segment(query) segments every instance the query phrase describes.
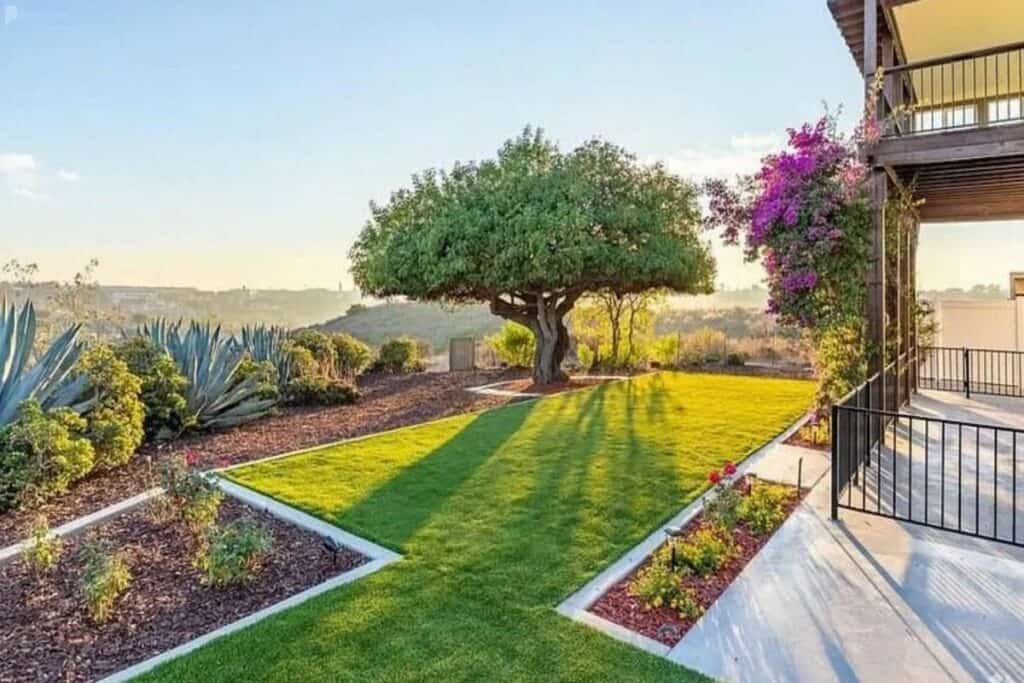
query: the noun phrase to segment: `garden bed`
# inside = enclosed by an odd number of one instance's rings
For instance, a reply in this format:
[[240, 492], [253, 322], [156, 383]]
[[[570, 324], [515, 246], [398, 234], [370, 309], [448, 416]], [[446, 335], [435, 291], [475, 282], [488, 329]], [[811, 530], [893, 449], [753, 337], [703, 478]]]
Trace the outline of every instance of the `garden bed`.
[[0, 514], [0, 547], [6, 547], [25, 538], [34, 519], [41, 513], [46, 516], [50, 525], [55, 527], [138, 494], [155, 485], [155, 465], [169, 456], [190, 453], [200, 468], [207, 469], [230, 465], [456, 414], [497, 406], [513, 400], [508, 397], [480, 395], [468, 392], [466, 388], [497, 381], [522, 379], [527, 372], [520, 369], [458, 373], [424, 373], [412, 375], [368, 375], [358, 378], [362, 399], [357, 404], [333, 407], [287, 408], [280, 413], [235, 429], [186, 437], [165, 446], [144, 446], [128, 464], [113, 470], [96, 473], [74, 484], [68, 492], [33, 510], [16, 510]]
[[229, 588], [205, 587], [200, 581], [201, 573], [191, 562], [193, 540], [179, 524], [155, 522], [149, 506], [138, 507], [90, 532], [122, 551], [133, 579], [127, 591], [116, 600], [110, 621], [98, 626], [89, 617], [80, 593], [81, 562], [77, 552], [86, 536], [67, 539], [59, 563], [38, 581], [20, 560], [0, 566], [0, 592], [4, 597], [4, 609], [0, 615], [0, 680], [96, 680], [179, 645], [282, 600], [364, 563], [368, 558], [344, 547], [335, 558], [325, 549], [320, 536], [255, 510], [228, 496], [220, 507], [220, 521], [227, 522], [252, 514], [273, 537], [275, 542], [251, 583]]
[[[764, 482], [750, 478], [735, 483], [736, 490], [746, 490], [747, 482], [791, 489], [792, 495], [784, 505], [784, 516], [781, 522], [763, 534], [754, 533], [749, 525], [741, 521], [729, 532], [735, 544], [735, 553], [720, 567], [709, 576], [703, 577], [680, 570], [682, 589], [692, 591], [700, 613], [692, 619], [682, 615], [670, 605], [650, 606], [633, 594], [632, 587], [637, 578], [661, 557], [670, 556], [668, 548], [671, 542], [688, 542], [700, 531], [710, 527], [704, 512], [699, 513], [683, 527], [680, 536], [661, 546], [637, 568], [614, 585], [589, 607], [590, 612], [641, 635], [671, 647], [677, 644], [728, 587], [797, 507], [807, 490], [798, 493], [796, 487]], [[682, 568], [683, 561], [677, 563]]]

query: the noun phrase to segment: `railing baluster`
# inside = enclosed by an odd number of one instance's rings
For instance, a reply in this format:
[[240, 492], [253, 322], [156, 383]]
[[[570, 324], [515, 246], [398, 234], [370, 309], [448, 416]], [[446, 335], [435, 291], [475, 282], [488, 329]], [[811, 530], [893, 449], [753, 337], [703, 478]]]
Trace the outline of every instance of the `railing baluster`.
[[924, 440], [925, 446], [924, 475], [925, 484], [924, 493], [925, 524], [927, 525], [929, 521], [929, 491], [930, 487], [929, 468], [930, 432], [930, 421], [925, 419], [925, 436]]
[[958, 469], [957, 490], [957, 507], [958, 523], [957, 525], [958, 531], [962, 531], [962, 485], [963, 471], [962, 456], [963, 424], [958, 425], [958, 435], [957, 442], [958, 452], [957, 465]]
[[945, 518], [945, 496], [946, 458], [946, 424], [942, 422], [941, 449], [941, 480], [940, 485], [940, 523], [942, 527], [946, 527]]

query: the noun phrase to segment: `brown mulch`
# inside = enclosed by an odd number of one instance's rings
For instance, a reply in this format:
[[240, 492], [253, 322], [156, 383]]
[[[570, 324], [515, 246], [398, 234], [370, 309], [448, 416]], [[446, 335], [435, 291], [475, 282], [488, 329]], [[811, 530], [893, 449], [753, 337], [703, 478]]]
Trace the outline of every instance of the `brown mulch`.
[[194, 541], [178, 524], [154, 522], [149, 507], [144, 505], [98, 527], [94, 532], [123, 552], [133, 578], [129, 589], [117, 599], [110, 622], [100, 625], [92, 623], [80, 594], [81, 563], [76, 554], [85, 537], [67, 539], [59, 564], [40, 579], [35, 578], [19, 560], [0, 565], [0, 593], [3, 604], [0, 617], [0, 681], [27, 680], [81, 681], [97, 679], [200, 636], [364, 563], [367, 559], [353, 550], [343, 549], [336, 560], [323, 548], [320, 537], [263, 513], [259, 513], [228, 497], [221, 506], [220, 518], [223, 522], [245, 515], [256, 515], [260, 523], [274, 535], [274, 546], [251, 584], [221, 589], [203, 586], [190, 558]]
[[814, 441], [801, 434], [799, 430], [783, 442], [786, 444], [826, 452], [830, 450], [830, 444], [826, 442]]
[[234, 429], [185, 437], [165, 446], [144, 446], [130, 463], [112, 471], [96, 473], [77, 483], [65, 494], [37, 508], [10, 511], [0, 515], [0, 548], [26, 538], [37, 515], [43, 514], [52, 528], [140, 493], [156, 484], [155, 463], [169, 455], [191, 452], [198, 458], [198, 468], [220, 467], [456, 414], [498, 406], [517, 399], [470, 393], [465, 388], [520, 378], [529, 373], [519, 369], [452, 373], [424, 373], [412, 375], [367, 375], [359, 378], [360, 401], [352, 406], [285, 408], [280, 413]]
[[[650, 557], [634, 571], [611, 588], [589, 608], [592, 613], [671, 647], [679, 642], [697, 621], [681, 617], [677, 611], [667, 606], [655, 608], [646, 606], [629, 592], [629, 586], [637, 575], [651, 563]], [[757, 537], [742, 522], [733, 529], [733, 538], [740, 551], [714, 575], [704, 578], [693, 575], [683, 575], [683, 586], [694, 591], [700, 605], [705, 612], [728, 587], [750, 561], [778, 529]], [[680, 540], [686, 539], [704, 525], [702, 512], [688, 523]], [[799, 497], [792, 500], [787, 510], [786, 519], [792, 513], [805, 493]]]

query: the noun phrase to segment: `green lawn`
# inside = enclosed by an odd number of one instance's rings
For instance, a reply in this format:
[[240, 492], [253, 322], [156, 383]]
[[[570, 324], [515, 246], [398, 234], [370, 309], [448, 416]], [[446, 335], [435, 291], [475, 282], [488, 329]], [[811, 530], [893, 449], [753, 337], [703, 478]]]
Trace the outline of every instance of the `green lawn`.
[[338, 680], [377, 681], [694, 680], [700, 677], [557, 615], [555, 606], [704, 490], [708, 469], [743, 458], [803, 414], [814, 393], [810, 382], [717, 375], [664, 373], [476, 414], [455, 417], [235, 470], [232, 478], [406, 555], [403, 560], [369, 577], [315, 599], [158, 669], [152, 677], [164, 680]]

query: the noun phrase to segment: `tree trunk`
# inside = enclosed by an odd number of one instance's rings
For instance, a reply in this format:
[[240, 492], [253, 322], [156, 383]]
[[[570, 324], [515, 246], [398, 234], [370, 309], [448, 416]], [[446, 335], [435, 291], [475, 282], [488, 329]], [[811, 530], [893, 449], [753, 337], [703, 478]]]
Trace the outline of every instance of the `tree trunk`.
[[533, 374], [534, 383], [547, 384], [568, 380], [568, 375], [560, 368], [568, 349], [569, 341], [568, 332], [556, 307], [546, 303], [542, 298], [538, 298], [537, 322], [532, 326], [536, 339], [536, 345]]
[[567, 380], [569, 376], [561, 370], [561, 365], [568, 352], [570, 344], [569, 332], [563, 320], [582, 293], [578, 289], [546, 294], [518, 293], [507, 295], [510, 300], [497, 296], [490, 301], [490, 308], [492, 313], [527, 327], [533, 332], [535, 339], [533, 378], [537, 384], [548, 384]]

